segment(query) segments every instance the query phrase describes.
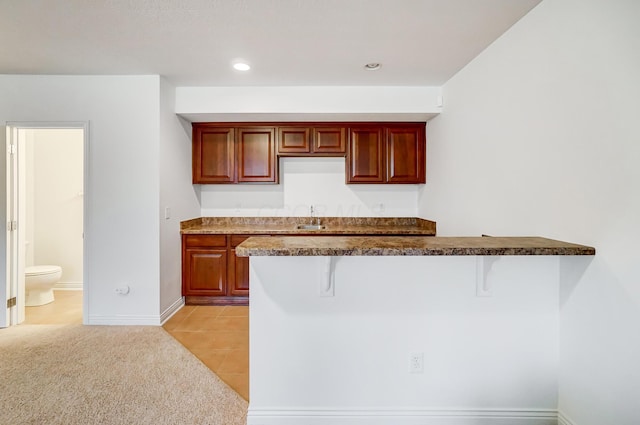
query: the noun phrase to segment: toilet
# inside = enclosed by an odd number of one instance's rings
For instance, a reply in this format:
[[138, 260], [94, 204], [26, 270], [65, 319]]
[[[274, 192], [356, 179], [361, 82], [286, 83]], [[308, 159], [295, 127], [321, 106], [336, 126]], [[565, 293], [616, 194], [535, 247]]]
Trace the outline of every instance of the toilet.
[[50, 303], [54, 301], [53, 286], [57, 283], [61, 276], [62, 270], [60, 266], [52, 265], [39, 265], [37, 266], [29, 266], [25, 268], [25, 286], [26, 298], [25, 305], [30, 307], [33, 306], [38, 306]]

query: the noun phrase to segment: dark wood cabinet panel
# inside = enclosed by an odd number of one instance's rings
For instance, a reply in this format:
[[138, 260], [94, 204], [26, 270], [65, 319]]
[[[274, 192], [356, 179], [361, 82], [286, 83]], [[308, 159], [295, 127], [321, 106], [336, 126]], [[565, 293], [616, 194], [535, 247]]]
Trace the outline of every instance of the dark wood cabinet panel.
[[346, 128], [338, 126], [294, 126], [277, 127], [278, 143], [278, 154], [285, 156], [345, 156], [347, 143], [346, 138]]
[[192, 153], [193, 183], [199, 184], [204, 183], [231, 183], [235, 181], [235, 168], [234, 129], [226, 127], [193, 126], [193, 149]]
[[182, 242], [182, 268], [183, 274], [182, 278], [183, 296], [217, 296], [227, 293], [227, 238], [223, 235], [183, 235]]
[[248, 297], [249, 293], [249, 257], [240, 257], [236, 256], [235, 249], [231, 249], [229, 257], [229, 282], [228, 295]]
[[232, 235], [230, 238], [230, 247], [229, 264], [228, 268], [229, 272], [229, 282], [228, 295], [248, 297], [249, 293], [249, 257], [236, 257], [235, 247], [251, 236]]
[[424, 126], [415, 126], [413, 127], [391, 127], [387, 129], [387, 160], [386, 181], [389, 183], [425, 183], [425, 141]]
[[404, 123], [402, 124], [390, 124], [383, 127], [354, 127], [350, 129], [349, 138], [349, 148], [347, 158], [347, 183], [376, 183], [413, 184], [424, 183], [426, 179], [425, 166], [425, 154], [426, 144], [424, 123]]
[[271, 127], [244, 127], [237, 129], [237, 140], [236, 144], [237, 152], [237, 182], [269, 182], [274, 183], [278, 181], [275, 145], [275, 128]]
[[227, 291], [227, 249], [195, 248], [188, 248], [185, 253], [186, 258], [185, 270], [187, 274], [187, 285], [183, 289], [183, 295], [215, 296], [224, 295]]
[[313, 130], [313, 152], [318, 153], [335, 154], [342, 155], [346, 154], [346, 129], [343, 127], [315, 127]]
[[235, 247], [248, 238], [254, 236], [269, 236], [267, 235], [221, 235], [199, 234], [182, 235], [182, 293], [185, 298], [185, 302], [190, 305], [248, 305], [249, 289], [249, 257], [237, 257]]
[[184, 236], [183, 243], [186, 248], [201, 247], [227, 247], [227, 237], [224, 235], [196, 234], [195, 234]]
[[330, 122], [320, 123], [311, 122], [303, 123], [262, 123], [193, 123], [193, 182], [201, 184], [258, 183], [279, 183], [278, 156], [346, 156], [346, 182], [350, 184], [411, 184], [424, 183], [426, 179], [425, 164], [426, 148], [425, 123], [402, 123], [386, 122], [378, 123]]
[[346, 169], [346, 177], [347, 183], [383, 183], [385, 179], [385, 171], [384, 164], [385, 158], [384, 145], [384, 131], [383, 127], [352, 127], [349, 131], [349, 149], [347, 154]]
[[278, 127], [278, 153], [283, 154], [292, 154], [309, 153], [311, 152], [310, 129], [306, 127]]

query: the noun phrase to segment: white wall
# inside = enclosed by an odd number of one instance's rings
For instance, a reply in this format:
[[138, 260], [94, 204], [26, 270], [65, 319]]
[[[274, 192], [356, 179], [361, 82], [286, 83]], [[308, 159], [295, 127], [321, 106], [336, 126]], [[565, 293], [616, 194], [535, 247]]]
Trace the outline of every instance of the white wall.
[[[444, 112], [429, 123], [427, 179], [419, 204], [419, 215], [437, 221], [439, 235], [540, 235], [596, 246], [597, 254], [586, 271], [575, 276], [575, 283], [562, 287], [560, 387], [559, 405], [565, 423], [580, 425], [630, 425], [640, 423], [640, 381], [638, 324], [640, 320], [640, 266], [637, 243], [640, 238], [640, 128], [637, 123], [640, 106], [640, 25], [640, 3], [632, 0], [545, 0], [444, 86]], [[570, 266], [563, 273], [577, 273]]]
[[420, 185], [345, 185], [345, 158], [280, 158], [280, 185], [200, 185], [202, 212], [202, 216], [308, 216], [312, 204], [317, 216], [356, 217], [367, 216], [404, 216], [413, 217], [417, 216], [417, 196]]
[[[88, 293], [84, 307], [86, 321], [91, 324], [108, 323], [159, 323], [159, 170], [159, 76], [30, 76], [0, 75], [0, 123], [11, 121], [62, 121], [89, 121], [88, 187], [84, 194], [89, 198], [85, 213], [86, 271], [85, 289]], [[115, 287], [128, 284], [132, 291], [125, 296], [115, 294]], [[6, 138], [4, 128], [0, 128], [0, 143]], [[0, 186], [1, 196], [5, 197], [5, 188]]]
[[[178, 117], [174, 113], [175, 101], [175, 88], [164, 79], [160, 78], [160, 145], [159, 168], [160, 190], [159, 218], [160, 222], [160, 311], [163, 319], [170, 315], [182, 302], [181, 279], [181, 255], [180, 222], [200, 215], [200, 206], [195, 186], [191, 182], [191, 125]], [[168, 219], [165, 212], [169, 209]]]
[[63, 271], [58, 287], [82, 287], [83, 277], [83, 172], [84, 138], [82, 129], [31, 129], [25, 131], [28, 155], [26, 166], [27, 177], [27, 203], [26, 207], [27, 227], [26, 266], [52, 264], [61, 266]]
[[[503, 257], [493, 264], [488, 282], [493, 291], [490, 297], [476, 297], [476, 257], [449, 256], [445, 257], [334, 257], [335, 297], [319, 296], [325, 257], [251, 257], [250, 342], [250, 391], [249, 424], [291, 424], [522, 425], [555, 425], [558, 391], [559, 257], [539, 256]], [[410, 352], [422, 352], [424, 356], [424, 374], [409, 374]]]
[[439, 99], [441, 92], [441, 87], [419, 87], [397, 86], [382, 87], [360, 86], [321, 87], [294, 86], [296, 87], [177, 87], [175, 112], [192, 121], [425, 121], [441, 111]]

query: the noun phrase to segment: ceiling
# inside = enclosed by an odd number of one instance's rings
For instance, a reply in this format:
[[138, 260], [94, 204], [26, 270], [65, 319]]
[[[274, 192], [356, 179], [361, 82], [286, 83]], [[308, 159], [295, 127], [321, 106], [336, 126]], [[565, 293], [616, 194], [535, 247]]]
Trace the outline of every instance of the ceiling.
[[[441, 86], [450, 78], [542, 0], [0, 0], [0, 74], [35, 74], [112, 75], [161, 74], [176, 86]], [[251, 63], [252, 69], [244, 73], [233, 70], [230, 64], [240, 57]], [[378, 71], [365, 71], [364, 64], [377, 61], [383, 65]]]

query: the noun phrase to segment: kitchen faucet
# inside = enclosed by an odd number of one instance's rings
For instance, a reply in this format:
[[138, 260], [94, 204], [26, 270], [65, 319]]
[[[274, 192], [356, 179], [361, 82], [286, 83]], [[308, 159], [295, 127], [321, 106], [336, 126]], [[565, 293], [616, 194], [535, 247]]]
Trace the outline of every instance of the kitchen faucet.
[[315, 217], [315, 221], [314, 218], [314, 208], [312, 204], [310, 207], [310, 224], [315, 225], [320, 225], [320, 221], [319, 217]]

